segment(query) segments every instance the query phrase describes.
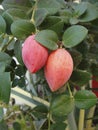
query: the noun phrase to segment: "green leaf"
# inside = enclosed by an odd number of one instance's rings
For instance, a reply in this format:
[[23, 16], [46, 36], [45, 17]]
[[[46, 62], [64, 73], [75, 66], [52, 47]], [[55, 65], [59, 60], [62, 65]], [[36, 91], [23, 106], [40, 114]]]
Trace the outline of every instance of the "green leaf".
[[56, 123], [51, 125], [51, 126], [50, 130], [66, 130], [64, 129], [68, 126], [64, 123], [62, 122], [58, 122]]
[[98, 0], [83, 0], [81, 1], [86, 1], [91, 3], [95, 3], [98, 2]]
[[64, 8], [66, 7], [66, 3], [65, 0], [57, 0], [55, 1], [59, 2], [63, 9]]
[[6, 10], [4, 13], [8, 15], [10, 18], [11, 16], [13, 20], [20, 19], [18, 18], [24, 19], [28, 18], [26, 12], [20, 9], [15, 8], [11, 8], [11, 9]]
[[44, 20], [48, 14], [47, 10], [42, 8], [43, 9], [38, 9], [35, 11], [34, 18], [35, 22], [34, 20], [36, 26], [39, 26]]
[[70, 27], [64, 32], [63, 38], [63, 42], [64, 46], [68, 48], [73, 47], [77, 45], [84, 40], [88, 32], [88, 30], [84, 27], [80, 25], [74, 25]]
[[73, 109], [74, 107], [74, 99], [69, 97], [68, 95], [61, 95], [54, 97], [54, 98], [52, 102], [50, 107], [50, 111], [51, 111], [53, 115], [60, 116], [68, 115]]
[[65, 122], [63, 121], [67, 120], [67, 115], [62, 115], [61, 119], [60, 116], [56, 115], [52, 115], [52, 119], [57, 123], [58, 122]]
[[0, 15], [0, 33], [5, 33], [6, 29], [6, 23], [3, 17]]
[[88, 3], [87, 5], [88, 7], [87, 8], [87, 12], [86, 10], [85, 14], [82, 15], [79, 19], [80, 22], [88, 22], [93, 20], [97, 18], [98, 16], [98, 12], [96, 6], [93, 4]]
[[62, 4], [56, 0], [47, 0], [49, 1], [43, 0], [39, 0], [37, 4], [38, 10], [39, 8], [46, 9], [48, 13], [52, 15], [53, 14], [57, 13], [62, 7]]
[[28, 20], [24, 20], [20, 19], [21, 20], [17, 20], [12, 23], [11, 27], [11, 31], [14, 36], [21, 39], [25, 38], [35, 32], [35, 28], [33, 24], [29, 21]]
[[81, 90], [77, 92], [76, 91], [75, 98], [75, 104], [78, 108], [83, 109], [88, 109], [94, 105], [95, 105], [97, 101], [97, 97], [96, 96], [92, 91], [86, 90]]
[[10, 33], [11, 32], [10, 27], [13, 22], [13, 18], [6, 10], [2, 15], [6, 22], [7, 27], [5, 28], [7, 28], [7, 32]]
[[[17, 40], [14, 45], [14, 50], [15, 56], [20, 64], [23, 65], [22, 54], [22, 42]], [[18, 51], [17, 52], [17, 50], [18, 50]]]
[[0, 62], [0, 72], [4, 72], [5, 70], [5, 63], [4, 62]]
[[32, 114], [36, 117], [38, 118], [36, 119], [40, 119], [39, 120], [43, 118], [43, 119], [46, 118], [47, 118], [48, 108], [46, 106], [42, 105], [37, 105], [33, 110]]
[[71, 17], [69, 21], [71, 25], [77, 24], [79, 21], [76, 17]]
[[3, 0], [2, 5], [4, 9], [15, 8], [17, 8], [27, 11], [31, 8], [31, 4], [30, 1], [26, 0], [20, 0], [22, 1], [18, 0], [13, 0], [15, 1], [11, 0]]
[[82, 2], [80, 3], [75, 6], [74, 7], [75, 13], [77, 13], [78, 17], [81, 15], [83, 15], [87, 9], [87, 2]]
[[41, 44], [47, 48], [51, 50], [56, 50], [58, 47], [57, 43], [58, 41], [58, 37], [56, 33], [54, 31], [50, 30], [43, 30], [39, 32], [38, 32], [35, 37], [36, 41], [37, 41]]
[[3, 40], [0, 46], [1, 47], [1, 51], [4, 51], [7, 46], [7, 45], [9, 41], [9, 36], [8, 35], [4, 35]]
[[86, 85], [89, 81], [90, 79], [91, 81], [91, 74], [88, 72], [84, 70], [82, 70], [76, 69], [78, 70], [74, 70], [70, 79], [72, 83], [76, 86], [80, 86], [79, 87]]
[[[59, 36], [61, 33], [62, 33], [64, 25], [64, 22], [60, 17], [56, 16], [49, 16], [49, 18], [48, 16], [42, 24], [41, 24], [40, 28], [43, 29], [47, 29], [55, 31]], [[46, 23], [47, 23], [47, 24], [46, 25]]]
[[7, 53], [1, 52], [0, 53], [0, 63], [4, 64], [2, 63], [6, 64], [4, 65], [6, 66], [10, 64], [12, 59]]
[[6, 73], [0, 73], [0, 101], [8, 104], [9, 102], [10, 96], [11, 86], [10, 73], [8, 72], [4, 72]]

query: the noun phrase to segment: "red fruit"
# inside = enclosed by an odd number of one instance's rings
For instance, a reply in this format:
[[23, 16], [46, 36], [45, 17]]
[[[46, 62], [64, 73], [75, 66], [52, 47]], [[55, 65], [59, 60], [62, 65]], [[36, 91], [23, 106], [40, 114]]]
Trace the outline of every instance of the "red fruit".
[[69, 79], [72, 73], [73, 69], [73, 61], [71, 56], [68, 51], [67, 51], [64, 49], [57, 49], [57, 50], [52, 52], [48, 58], [47, 62], [45, 66], [45, 76], [51, 90], [51, 91], [55, 91], [62, 87]]
[[93, 91], [98, 98], [98, 82], [97, 80], [96, 82], [96, 77], [92, 77], [95, 78], [95, 79], [92, 80], [92, 85]]
[[35, 38], [35, 35], [33, 35], [29, 36], [25, 41], [22, 49], [22, 58], [24, 63], [28, 70], [32, 73], [34, 73], [41, 69], [45, 64], [47, 60], [48, 56], [48, 50], [37, 42], [34, 38]]

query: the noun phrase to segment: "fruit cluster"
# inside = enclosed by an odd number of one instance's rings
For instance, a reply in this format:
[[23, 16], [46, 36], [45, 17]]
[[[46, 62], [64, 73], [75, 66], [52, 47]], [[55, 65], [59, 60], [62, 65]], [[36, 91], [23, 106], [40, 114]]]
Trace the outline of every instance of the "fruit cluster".
[[55, 91], [62, 87], [69, 79], [72, 73], [73, 69], [73, 61], [71, 56], [68, 51], [63, 48], [58, 48], [57, 50], [53, 51], [49, 54], [48, 51], [48, 49], [43, 46], [35, 40], [35, 35], [30, 35], [24, 42], [24, 44], [22, 50], [22, 55], [23, 61], [28, 70], [32, 73], [36, 73], [38, 71], [42, 68], [44, 67], [44, 69], [45, 77], [48, 83], [51, 90], [51, 91]]

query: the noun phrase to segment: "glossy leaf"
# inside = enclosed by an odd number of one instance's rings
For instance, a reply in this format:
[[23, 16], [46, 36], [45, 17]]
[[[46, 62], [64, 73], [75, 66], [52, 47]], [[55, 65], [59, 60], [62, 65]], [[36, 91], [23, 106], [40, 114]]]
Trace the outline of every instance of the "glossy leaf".
[[7, 35], [6, 34], [4, 38], [3, 36], [3, 40], [0, 47], [1, 47], [1, 51], [4, 51], [9, 41], [9, 36]]
[[71, 25], [77, 24], [79, 21], [76, 17], [71, 17], [69, 21]]
[[72, 110], [74, 107], [74, 99], [69, 97], [70, 96], [64, 95], [58, 95], [60, 96], [56, 96], [53, 100], [51, 104], [50, 111], [51, 111], [53, 115], [60, 116], [68, 115]]
[[58, 37], [56, 33], [54, 31], [50, 30], [43, 30], [39, 32], [38, 32], [35, 37], [36, 41], [37, 41], [41, 44], [47, 48], [49, 48], [51, 50], [56, 50], [58, 47], [57, 43], [58, 41]]
[[97, 0], [83, 0], [81, 1], [91, 2], [89, 3], [94, 3], [98, 2]]
[[43, 119], [47, 118], [48, 108], [46, 106], [42, 105], [37, 105], [33, 110], [32, 114], [38, 118], [38, 119], [42, 119], [43, 117]]
[[79, 16], [84, 14], [87, 9], [87, 2], [82, 2], [80, 3], [75, 6], [74, 5], [74, 9], [78, 16], [79, 18]]
[[[23, 65], [22, 54], [22, 42], [18, 41], [16, 41], [14, 46], [14, 50], [15, 56], [20, 64]], [[17, 52], [17, 50], [18, 50], [18, 51]]]
[[26, 12], [20, 9], [14, 8], [10, 8], [12, 9], [9, 9], [4, 12], [8, 13], [6, 14], [11, 16], [13, 20], [15, 20], [20, 19], [18, 18], [24, 19], [28, 18]]
[[3, 0], [2, 5], [4, 9], [15, 8], [19, 8], [26, 11], [30, 9], [28, 8], [31, 8], [31, 3], [27, 0], [20, 0], [22, 1], [18, 0], [13, 0], [15, 1], [11, 0]]
[[0, 15], [0, 33], [5, 33], [6, 29], [6, 23], [3, 17]]
[[10, 27], [13, 22], [13, 17], [7, 12], [9, 11], [5, 11], [2, 15], [6, 22], [6, 27], [7, 25], [6, 29], [7, 27], [7, 32], [10, 33], [11, 33], [11, 31]]
[[64, 129], [68, 126], [64, 123], [62, 122], [58, 122], [52, 125], [51, 126], [51, 130], [66, 130]]
[[[60, 17], [56, 16], [49, 16], [49, 18], [48, 16], [42, 24], [41, 24], [40, 28], [43, 29], [49, 29], [54, 31], [59, 35], [62, 33], [64, 25], [64, 22]], [[46, 25], [46, 23], [47, 23], [47, 24]]]
[[37, 4], [38, 9], [41, 8], [46, 9], [47, 10], [49, 14], [53, 14], [57, 13], [60, 9], [61, 7], [62, 9], [62, 4], [56, 0], [51, 0], [45, 1], [47, 0], [39, 0]]
[[0, 64], [0, 72], [4, 72], [5, 70], [6, 65], [4, 64], [6, 63], [2, 62]]
[[66, 7], [66, 4], [65, 0], [55, 0], [61, 4], [62, 8]]
[[80, 25], [74, 25], [70, 27], [64, 32], [63, 38], [63, 42], [64, 46], [68, 48], [73, 47], [77, 45], [82, 42], [85, 38], [88, 32], [88, 30], [84, 27]]
[[34, 18], [35, 22], [34, 20], [36, 26], [39, 26], [44, 20], [48, 14], [47, 10], [42, 8], [43, 9], [38, 9], [35, 11]]
[[98, 16], [98, 12], [96, 6], [92, 4], [88, 3], [87, 6], [88, 6], [87, 10], [84, 15], [79, 18], [79, 21], [82, 22], [88, 22], [93, 20], [97, 18]]
[[52, 115], [52, 119], [56, 122], [63, 122], [67, 119], [67, 115], [62, 115], [62, 118], [59, 117], [61, 116], [56, 115]]
[[94, 105], [95, 105], [97, 101], [97, 97], [96, 96], [92, 91], [86, 90], [81, 90], [77, 92], [76, 91], [75, 98], [75, 104], [78, 108], [83, 109], [88, 109]]
[[4, 63], [5, 65], [6, 66], [10, 64], [12, 59], [7, 53], [1, 52], [0, 53], [0, 63]]
[[[0, 101], [8, 104], [9, 103], [10, 95], [11, 87], [10, 74], [9, 72], [4, 72], [6, 73], [0, 73]], [[6, 81], [6, 82], [5, 83], [5, 81]]]
[[11, 31], [14, 36], [21, 39], [24, 38], [25, 38], [35, 32], [35, 28], [33, 24], [29, 21], [28, 20], [24, 20], [20, 19], [21, 20], [17, 20], [12, 23], [11, 27]]
[[80, 70], [76, 69], [78, 70], [74, 70], [70, 79], [71, 81], [75, 86], [79, 86], [80, 87], [85, 85], [88, 84], [88, 83], [91, 79], [91, 74], [88, 72], [84, 70]]

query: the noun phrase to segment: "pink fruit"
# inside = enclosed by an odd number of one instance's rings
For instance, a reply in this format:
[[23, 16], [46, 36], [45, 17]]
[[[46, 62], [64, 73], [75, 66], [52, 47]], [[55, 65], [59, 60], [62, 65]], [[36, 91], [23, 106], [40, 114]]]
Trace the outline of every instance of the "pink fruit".
[[25, 41], [22, 49], [22, 58], [24, 63], [28, 70], [32, 73], [34, 73], [41, 69], [45, 64], [47, 60], [48, 56], [48, 50], [39, 43], [34, 39], [35, 37], [35, 35], [33, 35], [29, 36]]
[[64, 49], [57, 49], [57, 50], [52, 52], [48, 58], [47, 62], [45, 66], [45, 76], [51, 90], [51, 91], [55, 91], [62, 87], [69, 79], [72, 73], [73, 69], [73, 61], [71, 56], [68, 51], [67, 51]]

